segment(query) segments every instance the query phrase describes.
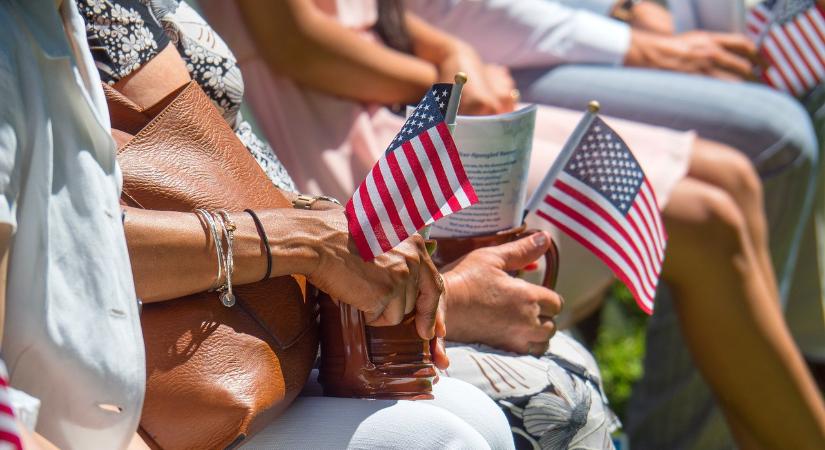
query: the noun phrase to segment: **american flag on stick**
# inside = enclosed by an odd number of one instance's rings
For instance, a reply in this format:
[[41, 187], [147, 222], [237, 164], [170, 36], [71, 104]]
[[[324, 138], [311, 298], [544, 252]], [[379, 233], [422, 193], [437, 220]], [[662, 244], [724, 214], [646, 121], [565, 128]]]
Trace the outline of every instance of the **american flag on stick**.
[[640, 308], [650, 315], [653, 310], [653, 302], [665, 253], [666, 237], [655, 195], [639, 164], [626, 144], [608, 125], [597, 116], [598, 103], [592, 101], [590, 109], [566, 144], [559, 157], [528, 204], [528, 212], [546, 220], [569, 235], [600, 258], [630, 290]]
[[463, 167], [448, 125], [454, 121], [460, 95], [460, 84], [457, 76], [457, 89], [451, 84], [435, 84], [426, 94], [387, 149], [348, 202], [345, 210], [351, 235], [363, 260], [369, 261], [391, 249], [417, 231], [443, 217], [475, 204], [477, 197]]
[[747, 19], [747, 31], [757, 42], [761, 55], [768, 61], [769, 65], [760, 75], [765, 83], [779, 90], [798, 96], [803, 95], [825, 80], [825, 7], [812, 0], [771, 0], [759, 4], [752, 8]]

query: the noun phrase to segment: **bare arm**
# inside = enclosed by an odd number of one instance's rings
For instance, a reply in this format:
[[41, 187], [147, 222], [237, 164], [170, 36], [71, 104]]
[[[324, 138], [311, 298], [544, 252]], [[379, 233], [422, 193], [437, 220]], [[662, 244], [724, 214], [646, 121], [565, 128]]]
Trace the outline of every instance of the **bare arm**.
[[1, 345], [4, 330], [5, 314], [5, 306], [8, 269], [8, 253], [10, 241], [12, 233], [12, 226], [4, 223], [0, 225], [0, 343]]
[[272, 70], [297, 81], [303, 85], [333, 94], [366, 102], [391, 103], [416, 102], [437, 77], [437, 69], [432, 63], [388, 48], [380, 43], [367, 40], [322, 12], [311, 2], [300, 0], [289, 0], [273, 2], [260, 0], [236, 0], [251, 36], [256, 43], [259, 51]]

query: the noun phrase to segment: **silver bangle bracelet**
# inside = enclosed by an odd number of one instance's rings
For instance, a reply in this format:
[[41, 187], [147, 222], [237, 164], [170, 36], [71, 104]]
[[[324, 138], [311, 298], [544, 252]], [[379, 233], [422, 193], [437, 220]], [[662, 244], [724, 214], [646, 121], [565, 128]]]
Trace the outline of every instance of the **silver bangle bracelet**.
[[227, 250], [224, 263], [226, 276], [224, 285], [219, 288], [221, 301], [224, 306], [229, 307], [234, 306], [236, 299], [233, 292], [232, 277], [234, 269], [234, 257], [233, 253], [234, 241], [234, 233], [237, 228], [227, 211], [223, 210], [216, 211], [215, 217], [221, 227], [227, 243]]
[[213, 292], [222, 285], [224, 269], [224, 262], [221, 238], [218, 233], [217, 226], [212, 214], [208, 211], [204, 209], [196, 209], [195, 214], [203, 220], [207, 224], [216, 250], [217, 268], [217, 274], [215, 280], [208, 290], [209, 292]]

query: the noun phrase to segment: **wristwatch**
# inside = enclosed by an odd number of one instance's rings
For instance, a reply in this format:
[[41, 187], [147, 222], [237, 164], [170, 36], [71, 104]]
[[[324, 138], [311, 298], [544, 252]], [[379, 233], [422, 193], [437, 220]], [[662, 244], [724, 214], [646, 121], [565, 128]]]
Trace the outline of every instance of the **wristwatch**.
[[612, 11], [611, 16], [619, 20], [626, 22], [630, 22], [633, 18], [633, 8], [643, 0], [618, 0]]
[[318, 195], [320, 196], [312, 196], [300, 194], [292, 202], [294, 209], [300, 209], [311, 210], [314, 203], [318, 201], [326, 201], [341, 205], [341, 203], [336, 199], [330, 196]]

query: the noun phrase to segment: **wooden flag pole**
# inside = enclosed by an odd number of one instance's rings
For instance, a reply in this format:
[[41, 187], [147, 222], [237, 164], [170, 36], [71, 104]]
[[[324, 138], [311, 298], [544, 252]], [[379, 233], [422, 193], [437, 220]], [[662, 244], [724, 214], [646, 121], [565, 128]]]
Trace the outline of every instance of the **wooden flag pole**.
[[469, 80], [465, 72], [458, 72], [455, 76], [449, 102], [448, 103], [445, 116], [445, 121], [449, 128], [452, 135], [454, 130], [456, 121], [457, 113], [460, 105], [461, 95], [464, 85]]
[[579, 143], [597, 116], [600, 110], [600, 105], [598, 101], [593, 100], [588, 103], [588, 110], [571, 135], [566, 142], [560, 154], [528, 202], [524, 214], [525, 219], [528, 214], [536, 209], [550, 187], [566, 164]]

